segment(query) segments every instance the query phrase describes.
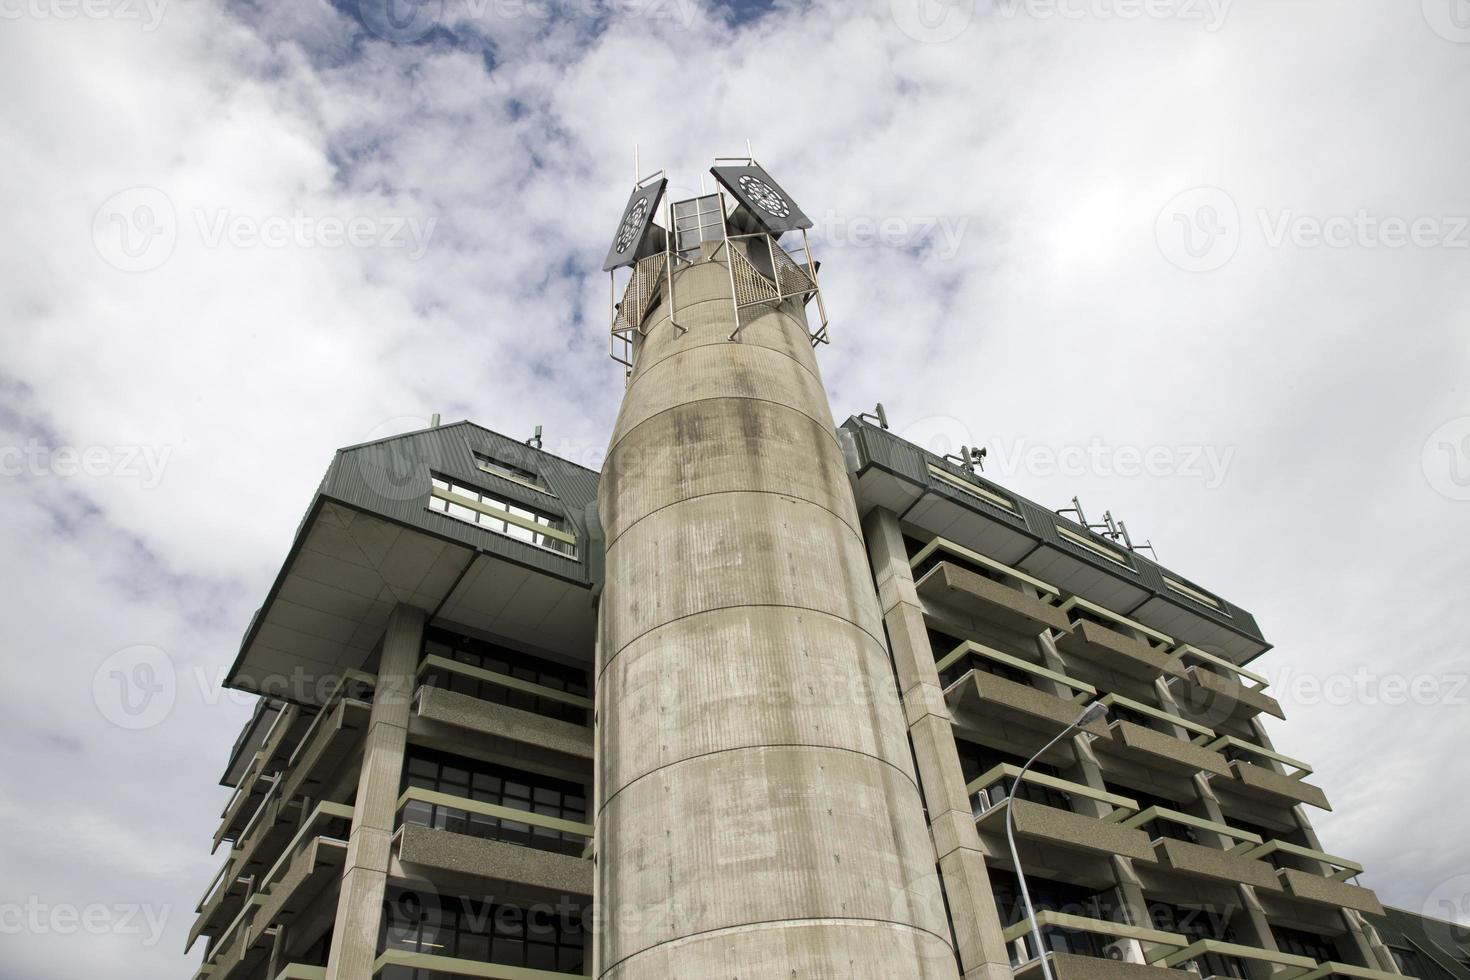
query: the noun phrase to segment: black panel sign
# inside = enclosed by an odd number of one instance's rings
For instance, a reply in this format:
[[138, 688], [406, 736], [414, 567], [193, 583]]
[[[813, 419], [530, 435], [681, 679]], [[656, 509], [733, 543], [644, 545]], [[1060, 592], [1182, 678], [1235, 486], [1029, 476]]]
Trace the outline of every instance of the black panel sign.
[[661, 177], [653, 184], [635, 187], [624, 210], [615, 238], [605, 260], [603, 271], [610, 271], [617, 268], [634, 264], [638, 257], [639, 247], [655, 214], [667, 184], [667, 179]]
[[811, 228], [814, 224], [796, 205], [790, 196], [758, 165], [712, 167], [711, 172], [719, 182], [745, 206], [769, 233], [779, 235], [790, 230]]

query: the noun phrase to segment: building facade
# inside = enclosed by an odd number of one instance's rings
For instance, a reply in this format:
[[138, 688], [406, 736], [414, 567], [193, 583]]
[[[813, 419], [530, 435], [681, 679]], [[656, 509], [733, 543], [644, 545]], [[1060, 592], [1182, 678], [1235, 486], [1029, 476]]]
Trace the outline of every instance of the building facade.
[[[223, 864], [202, 898], [189, 943], [205, 947], [197, 980], [676, 978], [1041, 978], [1041, 965], [1018, 894], [1023, 871], [1053, 975], [1060, 980], [1170, 980], [1170, 970], [1247, 980], [1387, 979], [1414, 969], [1381, 935], [1384, 911], [1351, 860], [1325, 851], [1309, 815], [1330, 805], [1306, 764], [1275, 751], [1261, 718], [1284, 715], [1250, 661], [1270, 648], [1250, 614], [1192, 579], [859, 417], [834, 425], [813, 350], [826, 334], [806, 320], [817, 274], [750, 218], [748, 203], [719, 193], [672, 206], [672, 234], [640, 260], [614, 321], [629, 381], [601, 474], [464, 421], [339, 450], [311, 503], [275, 582], [248, 628], [227, 685], [262, 697], [231, 752], [222, 784], [233, 790], [213, 841]], [[1052, 743], [1094, 701], [1109, 713]], [[1020, 869], [1006, 843], [1010, 815]]]

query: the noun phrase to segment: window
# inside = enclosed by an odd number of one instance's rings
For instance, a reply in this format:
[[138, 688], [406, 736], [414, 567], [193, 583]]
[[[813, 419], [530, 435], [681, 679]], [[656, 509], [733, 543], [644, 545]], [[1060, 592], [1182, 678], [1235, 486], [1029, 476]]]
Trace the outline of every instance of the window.
[[[961, 739], [956, 742], [962, 766], [963, 776], [968, 784], [1002, 763], [1009, 763], [1019, 768], [1027, 762], [1025, 758]], [[1016, 795], [1023, 800], [1067, 811], [1072, 811], [1071, 798], [1067, 793], [1029, 781], [1021, 782]], [[980, 788], [988, 790], [989, 806], [995, 806], [1006, 798], [1013, 781], [1013, 776], [1002, 776], [994, 785]], [[1039, 761], [1032, 764], [1028, 772], [1060, 778], [1059, 771], [1053, 766]]]
[[1390, 946], [1389, 950], [1396, 966], [1401, 973], [1411, 977], [1422, 978], [1426, 976], [1422, 962], [1416, 950], [1400, 947]]
[[575, 557], [575, 539], [569, 532], [564, 518], [537, 510], [526, 505], [510, 502], [479, 489], [436, 475], [432, 478], [432, 489], [428, 506], [430, 510], [548, 550]]
[[1165, 575], [1163, 579], [1166, 586], [1171, 590], [1188, 597], [1200, 603], [1219, 611], [1224, 611], [1223, 605], [1219, 600], [1200, 589]]
[[533, 471], [516, 466], [494, 458], [487, 454], [474, 450], [473, 454], [477, 467], [482, 471], [521, 484], [546, 494], [554, 496], [540, 477]]
[[928, 472], [932, 476], [949, 486], [969, 496], [1006, 510], [1016, 514], [1016, 505], [1007, 497], [985, 486], [962, 477], [933, 464], [928, 464]]
[[[1094, 892], [1081, 886], [1048, 879], [1028, 873], [1026, 879], [1031, 902], [1037, 912], [1048, 910], [1092, 919], [1105, 920], [1111, 918], [1111, 901], [1107, 892]], [[1112, 942], [1111, 938], [1083, 931], [1047, 926], [1040, 931], [1047, 950], [1095, 957], [1104, 957], [1104, 947]], [[991, 869], [990, 880], [998, 913], [1004, 925], [1013, 925], [1026, 917], [1015, 874], [1001, 869]], [[1032, 949], [1032, 940], [1028, 932], [1023, 940], [1028, 950]]]
[[[1207, 908], [1194, 908], [1187, 906], [1178, 906], [1158, 901], [1149, 901], [1147, 905], [1151, 927], [1184, 935], [1191, 943], [1205, 939], [1213, 939], [1228, 942], [1236, 941], [1227, 919], [1220, 912]], [[1217, 953], [1207, 953], [1194, 960], [1201, 976], [1229, 977], [1244, 980], [1250, 976], [1245, 965], [1239, 958]]]
[[1335, 945], [1330, 937], [1283, 926], [1273, 925], [1271, 930], [1279, 950], [1286, 953], [1308, 957], [1321, 964], [1339, 959]]
[[[480, 802], [578, 823], [587, 823], [586, 787], [576, 783], [410, 745], [405, 775], [405, 788], [416, 787]], [[583, 835], [412, 799], [403, 807], [402, 822], [492, 840], [499, 840], [539, 849], [580, 856], [587, 842]]]
[[[498, 644], [465, 636], [437, 627], [427, 627], [424, 632], [423, 656], [435, 655], [581, 697], [590, 697], [586, 670], [536, 657]], [[446, 670], [431, 670], [426, 673], [426, 683], [486, 701], [511, 707], [579, 725], [587, 725], [587, 709], [572, 704]]]
[[701, 243], [711, 241], [722, 241], [725, 233], [724, 218], [720, 196], [716, 194], [674, 203], [673, 210], [675, 229], [675, 250], [684, 258], [694, 258]]
[[[584, 969], [586, 936], [580, 908], [564, 915], [548, 907], [525, 908], [501, 903], [487, 903], [407, 892], [391, 892], [385, 900], [378, 951], [401, 950], [479, 962], [579, 975]], [[433, 971], [392, 965], [381, 972], [382, 980], [436, 980], [441, 975]]]
[[1122, 551], [1106, 545], [1084, 534], [1076, 532], [1059, 524], [1054, 526], [1059, 535], [1065, 540], [1077, 545], [1094, 554], [1107, 560], [1131, 569], [1132, 566]]

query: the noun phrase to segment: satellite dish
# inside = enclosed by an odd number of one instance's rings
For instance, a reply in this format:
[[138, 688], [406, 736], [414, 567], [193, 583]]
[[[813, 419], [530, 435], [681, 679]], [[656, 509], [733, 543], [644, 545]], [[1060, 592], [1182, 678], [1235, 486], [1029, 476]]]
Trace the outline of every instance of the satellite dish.
[[813, 227], [813, 223], [797, 206], [789, 194], [759, 165], [752, 162], [746, 165], [712, 167], [711, 172], [718, 182], [725, 187], [755, 219], [765, 231], [777, 237], [788, 231]]
[[635, 185], [623, 212], [615, 237], [604, 262], [603, 271], [611, 271], [620, 267], [633, 265], [641, 256], [641, 247], [657, 210], [668, 181], [666, 177], [659, 177], [654, 183]]

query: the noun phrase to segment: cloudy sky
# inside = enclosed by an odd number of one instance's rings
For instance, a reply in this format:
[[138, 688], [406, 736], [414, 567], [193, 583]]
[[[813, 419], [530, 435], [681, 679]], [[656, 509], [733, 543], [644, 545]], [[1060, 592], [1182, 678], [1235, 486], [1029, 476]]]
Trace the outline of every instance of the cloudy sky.
[[[1091, 518], [1110, 508], [1170, 566], [1253, 611], [1277, 648], [1260, 661], [1293, 721], [1272, 727], [1280, 750], [1308, 759], [1338, 810], [1316, 822], [1326, 849], [1361, 860], [1385, 901], [1438, 914], [1470, 910], [1466, 591], [1470, 588], [1470, 227], [1470, 5], [1463, 0], [872, 0], [715, 3], [710, 0], [353, 0], [223, 4], [214, 0], [0, 0], [0, 215], [0, 538], [4, 561], [0, 800], [0, 979], [187, 976], [182, 950], [194, 905], [219, 863], [207, 846], [227, 793], [214, 785], [249, 704], [216, 688], [335, 448], [423, 425], [433, 411], [522, 436], [544, 423], [548, 448], [596, 467], [621, 394], [621, 372], [606, 356], [607, 286], [598, 268], [635, 170], [668, 169], [677, 193], [695, 190], [712, 155], [754, 150], [814, 219], [834, 342], [820, 354], [838, 417], [884, 402], [897, 430], [932, 444], [986, 444], [990, 476], [1055, 508], [1079, 494]], [[141, 730], [118, 708], [117, 669], [143, 646], [172, 664], [170, 710]]]

